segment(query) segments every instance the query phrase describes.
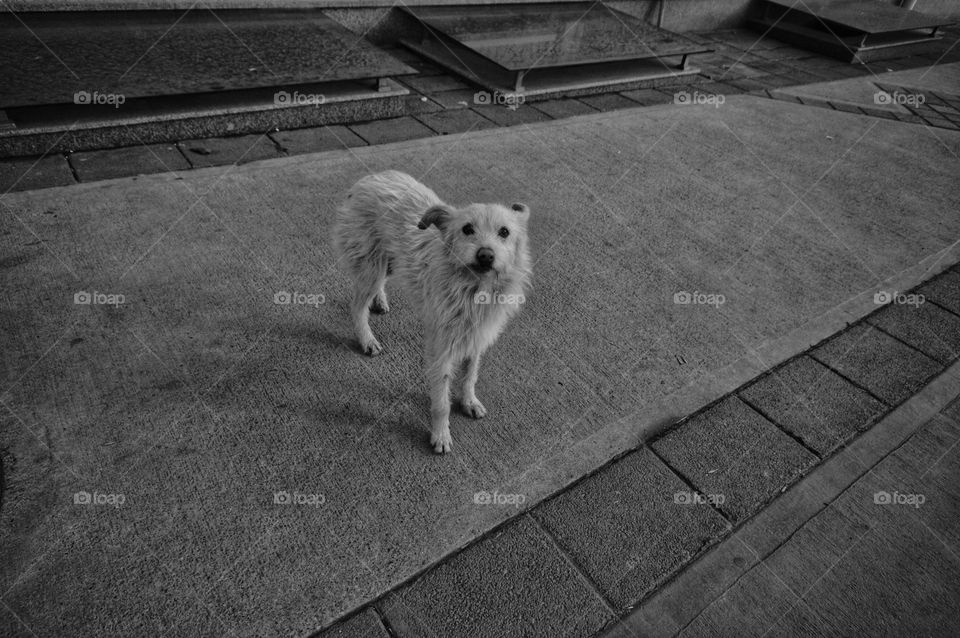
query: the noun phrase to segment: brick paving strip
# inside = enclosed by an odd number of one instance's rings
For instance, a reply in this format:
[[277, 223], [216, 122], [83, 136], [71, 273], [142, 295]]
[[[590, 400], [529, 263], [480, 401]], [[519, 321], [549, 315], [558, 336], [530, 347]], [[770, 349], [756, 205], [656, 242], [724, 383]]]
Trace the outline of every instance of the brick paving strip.
[[0, 159], [0, 193], [65, 185], [81, 182], [242, 163], [288, 155], [339, 150], [365, 144], [374, 145], [497, 127], [505, 127], [596, 112], [672, 103], [680, 92], [730, 96], [750, 91], [764, 97], [951, 130], [960, 129], [954, 94], [938, 97], [935, 104], [897, 115], [884, 110], [785, 94], [782, 88], [960, 61], [960, 48], [953, 46], [959, 34], [948, 28], [943, 39], [944, 53], [853, 65], [805, 51], [742, 29], [694, 35], [717, 49], [711, 54], [696, 57], [702, 73], [694, 79], [684, 78], [681, 84], [532, 102], [516, 110], [474, 104], [475, 90], [404, 49], [392, 50], [393, 55], [416, 67], [422, 74], [401, 79], [412, 92], [406, 101], [406, 116], [367, 122], [343, 122], [333, 125], [241, 137], [216, 138], [33, 157]]
[[[813, 525], [835, 499], [864, 477], [954, 400], [949, 412], [960, 413], [960, 264], [906, 293], [891, 296], [892, 301], [833, 336], [767, 372], [522, 513], [318, 634], [322, 637], [500, 635], [563, 636], [671, 636], [688, 627], [693, 635], [732, 631], [758, 636], [779, 622], [791, 622], [810, 583], [765, 582], [770, 556], [779, 560], [784, 579], [803, 578], [805, 564], [824, 557], [818, 543], [805, 554], [787, 542], [799, 530]], [[776, 612], [743, 615], [744, 608], [767, 608], [748, 598], [776, 585], [781, 597], [770, 603]], [[942, 435], [935, 450], [926, 442], [927, 455], [942, 459], [953, 447]], [[714, 603], [726, 593], [739, 607]], [[941, 517], [956, 521], [955, 507]]]

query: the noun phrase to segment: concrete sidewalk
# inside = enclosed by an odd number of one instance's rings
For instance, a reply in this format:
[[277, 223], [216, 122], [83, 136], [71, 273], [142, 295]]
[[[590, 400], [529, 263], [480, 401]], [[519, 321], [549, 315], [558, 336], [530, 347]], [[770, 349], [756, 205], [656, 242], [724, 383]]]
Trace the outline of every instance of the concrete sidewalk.
[[[940, 131], [935, 145], [920, 126], [741, 96], [721, 106], [661, 107], [241, 166], [12, 194], [2, 199], [5, 264], [3, 434], [3, 624], [6, 634], [302, 634], [314, 631], [390, 590], [519, 512], [519, 508], [475, 501], [476, 494], [496, 492], [527, 508], [666, 427], [868, 313], [878, 291], [908, 290], [957, 260], [960, 132]], [[477, 390], [492, 414], [480, 423], [454, 419], [455, 453], [435, 458], [426, 445], [427, 402], [419, 372], [418, 327], [400, 294], [377, 326], [387, 351], [378, 361], [359, 356], [346, 319], [345, 282], [328, 245], [332, 211], [350, 184], [367, 172], [401, 166], [451, 201], [523, 200], [532, 206], [536, 288], [522, 314], [489, 355]], [[492, 571], [508, 579], [532, 552], [541, 558], [539, 582], [557, 585], [530, 621], [583, 635], [596, 631], [728, 529], [728, 522], [710, 508], [659, 508], [649, 538], [657, 555], [633, 554], [632, 579], [596, 600], [573, 565], [590, 559], [590, 547], [572, 563], [557, 520], [591, 520], [573, 496], [554, 516], [523, 517], [503, 543], [526, 549]], [[816, 450], [783, 433], [770, 458], [745, 455], [747, 466], [766, 468], [729, 495], [727, 514], [739, 522], [817, 461]], [[683, 470], [629, 465], [599, 493], [608, 497], [628, 482], [664, 494], [684, 489]], [[443, 587], [420, 590], [441, 622], [453, 622]], [[728, 420], [761, 435], [768, 426], [735, 403]], [[283, 291], [324, 296], [319, 306], [273, 303]], [[913, 385], [937, 372], [936, 359], [917, 357]]]

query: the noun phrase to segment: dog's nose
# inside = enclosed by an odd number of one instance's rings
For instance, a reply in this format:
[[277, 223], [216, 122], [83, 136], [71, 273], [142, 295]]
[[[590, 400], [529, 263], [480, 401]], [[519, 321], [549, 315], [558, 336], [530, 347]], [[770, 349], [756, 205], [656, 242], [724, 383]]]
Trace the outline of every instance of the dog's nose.
[[489, 267], [493, 265], [494, 259], [494, 253], [492, 249], [483, 247], [485, 248], [479, 248], [476, 254], [476, 259], [478, 264], [485, 267]]

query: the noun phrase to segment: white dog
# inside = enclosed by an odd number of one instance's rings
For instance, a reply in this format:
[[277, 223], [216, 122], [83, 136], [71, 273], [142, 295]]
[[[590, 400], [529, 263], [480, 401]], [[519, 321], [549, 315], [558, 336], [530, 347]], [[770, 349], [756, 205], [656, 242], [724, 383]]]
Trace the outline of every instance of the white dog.
[[453, 445], [449, 429], [450, 386], [455, 374], [463, 370], [461, 404], [466, 415], [481, 419], [487, 411], [475, 395], [480, 356], [497, 339], [509, 318], [518, 311], [531, 280], [531, 265], [527, 242], [528, 209], [525, 205], [473, 204], [457, 209], [442, 202], [433, 191], [410, 176], [395, 170], [364, 177], [354, 185], [339, 210], [334, 231], [337, 248], [351, 270], [355, 285], [351, 309], [356, 334], [363, 351], [371, 356], [381, 354], [382, 347], [369, 327], [369, 313], [389, 311], [385, 288], [387, 276], [394, 273], [411, 295], [420, 312], [425, 328], [425, 371], [431, 398], [431, 443], [436, 453], [448, 453]]

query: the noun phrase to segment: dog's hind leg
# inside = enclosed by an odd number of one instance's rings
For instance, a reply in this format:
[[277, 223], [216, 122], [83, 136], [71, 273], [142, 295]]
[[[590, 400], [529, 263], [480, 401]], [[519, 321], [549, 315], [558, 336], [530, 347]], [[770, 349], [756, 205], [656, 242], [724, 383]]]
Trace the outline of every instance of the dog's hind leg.
[[378, 314], [384, 314], [389, 312], [390, 308], [387, 299], [385, 288], [387, 274], [385, 271], [377, 284], [377, 292], [373, 299], [372, 303], [370, 307], [371, 312]]
[[436, 453], [446, 453], [451, 451], [452, 445], [452, 439], [449, 428], [450, 400], [450, 385], [453, 372], [453, 362], [446, 353], [438, 354], [428, 344], [428, 361], [426, 369], [426, 374], [431, 400], [431, 433], [430, 442]]
[[384, 259], [368, 259], [359, 263], [356, 272], [354, 295], [351, 307], [355, 331], [362, 351], [371, 356], [376, 356], [382, 352], [382, 347], [373, 334], [369, 324], [369, 318], [371, 305], [378, 293], [382, 289], [386, 274], [386, 264]]
[[475, 385], [478, 380], [480, 356], [478, 353], [468, 357], [464, 362], [464, 370], [465, 372], [462, 384], [461, 402], [461, 406], [465, 414], [475, 419], [483, 418], [487, 413], [485, 408], [475, 395]]

